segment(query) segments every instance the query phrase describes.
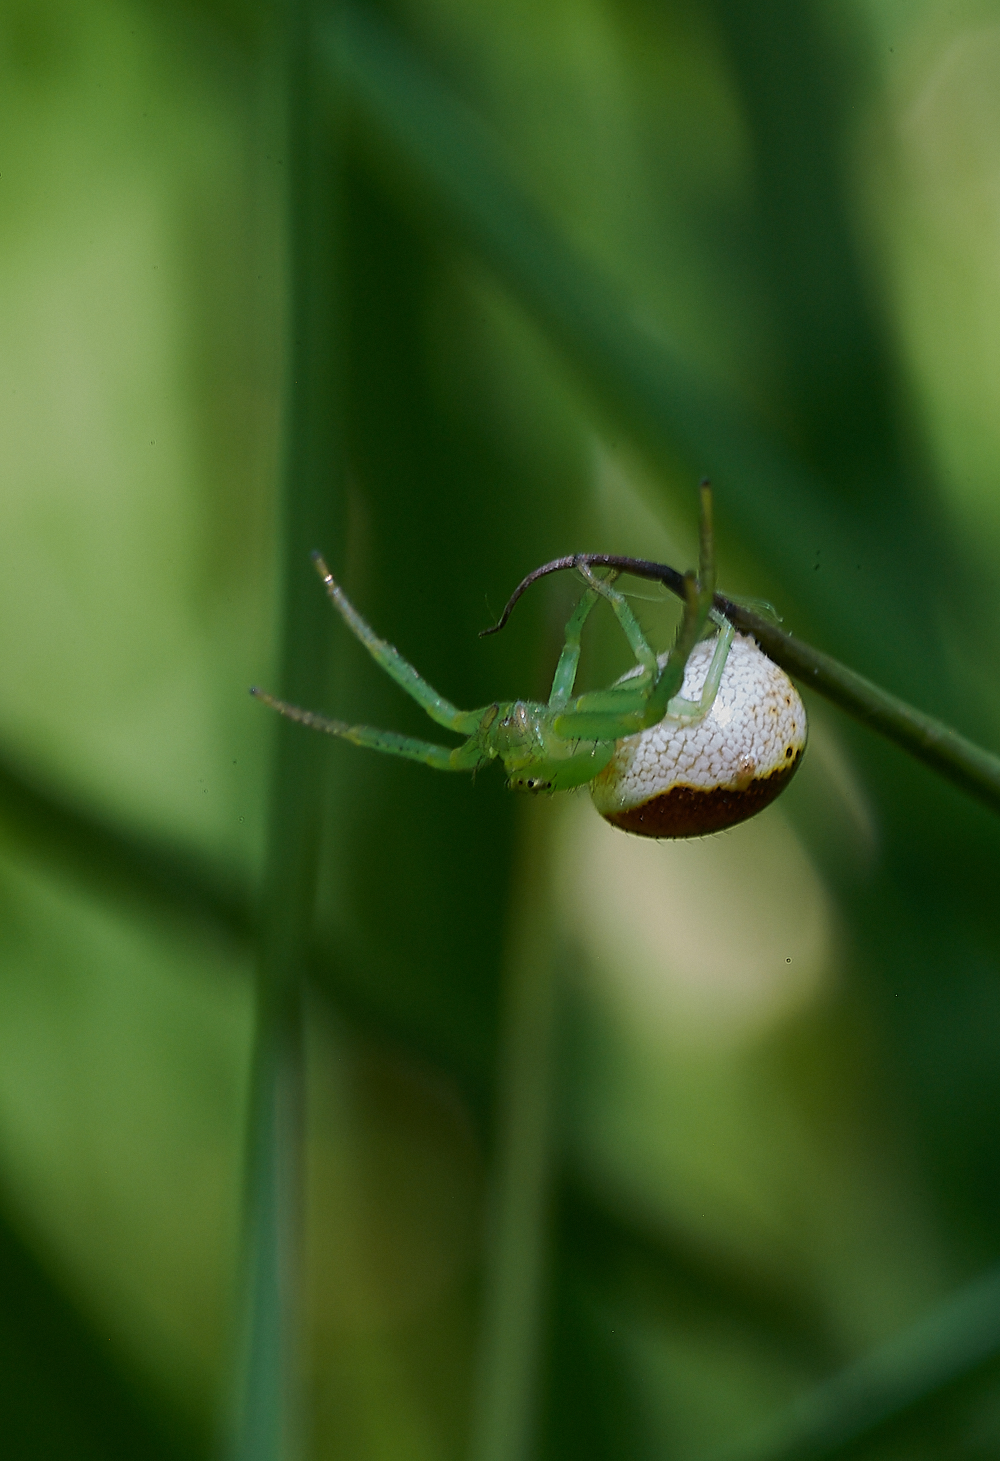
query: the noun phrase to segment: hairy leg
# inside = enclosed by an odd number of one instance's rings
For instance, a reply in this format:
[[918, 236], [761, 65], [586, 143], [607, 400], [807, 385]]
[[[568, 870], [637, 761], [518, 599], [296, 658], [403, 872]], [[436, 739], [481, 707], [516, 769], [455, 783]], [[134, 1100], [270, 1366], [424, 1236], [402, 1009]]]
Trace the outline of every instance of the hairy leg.
[[[579, 696], [555, 722], [556, 733], [569, 739], [615, 739], [641, 731], [661, 720], [682, 687], [686, 664], [713, 611], [715, 574], [711, 487], [704, 483], [701, 490], [699, 575], [685, 574], [685, 610], [673, 645], [661, 667], [653, 655], [653, 675], [639, 674], [607, 690]], [[622, 605], [615, 610], [640, 663], [645, 668], [645, 654], [652, 655], [623, 597], [592, 574], [592, 588]], [[718, 660], [713, 656], [706, 700], [707, 710], [717, 690], [732, 637], [723, 630], [726, 642], [718, 648]], [[700, 707], [690, 714], [703, 714]]]
[[436, 691], [392, 645], [378, 637], [364, 619], [355, 609], [333, 578], [320, 555], [314, 552], [313, 560], [332, 603], [351, 630], [385, 672], [422, 707], [431, 719], [440, 725], [466, 735], [472, 734], [478, 727], [480, 713], [460, 711]]
[[593, 592], [598, 593], [609, 601], [637, 661], [651, 684], [655, 680], [658, 668], [656, 655], [647, 642], [640, 626], [624, 596], [611, 585], [616, 572], [603, 579], [599, 578], [588, 565], [582, 564], [580, 571]]
[[648, 701], [648, 686], [643, 685], [637, 676], [604, 690], [590, 692], [569, 703], [564, 712], [555, 718], [553, 728], [558, 736], [567, 741], [598, 741], [615, 740], [635, 734], [644, 728], [643, 719]]
[[712, 657], [699, 699], [695, 701], [689, 701], [678, 695], [668, 701], [668, 714], [678, 718], [694, 719], [700, 718], [709, 712], [717, 694], [735, 632], [734, 628], [724, 616], [713, 610], [711, 614], [712, 619], [720, 625]]
[[255, 687], [251, 694], [290, 720], [370, 749], [420, 762], [441, 770], [453, 771], [472, 770], [484, 760], [477, 744], [472, 740], [452, 749], [395, 733], [331, 719], [280, 700]]
[[553, 679], [549, 701], [550, 708], [555, 709], [568, 704], [575, 682], [581, 650], [581, 637], [583, 626], [598, 598], [598, 592], [593, 589], [587, 589], [567, 623], [564, 643]]
[[696, 580], [692, 574], [685, 574], [685, 612], [673, 645], [650, 692], [644, 716], [644, 728], [657, 723], [667, 711], [668, 704], [680, 691], [688, 658], [701, 637], [713, 606], [716, 580], [711, 486], [705, 481], [700, 488], [699, 550], [699, 572]]

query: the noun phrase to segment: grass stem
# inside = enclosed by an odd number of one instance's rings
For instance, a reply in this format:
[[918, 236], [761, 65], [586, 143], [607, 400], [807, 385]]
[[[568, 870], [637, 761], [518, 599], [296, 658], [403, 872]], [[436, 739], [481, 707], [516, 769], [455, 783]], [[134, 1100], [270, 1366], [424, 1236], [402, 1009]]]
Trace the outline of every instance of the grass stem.
[[547, 1231], [551, 1192], [557, 996], [548, 881], [548, 835], [551, 809], [542, 801], [531, 801], [524, 808], [524, 855], [515, 880], [514, 910], [506, 961], [505, 997], [499, 1056], [496, 1147], [477, 1380], [470, 1452], [471, 1461], [527, 1461], [532, 1449], [544, 1305]]
[[854, 1452], [859, 1443], [899, 1424], [922, 1407], [939, 1400], [995, 1360], [1000, 1341], [1000, 1269], [993, 1268], [914, 1325], [801, 1398], [772, 1428], [769, 1436], [744, 1449], [728, 1454], [728, 1461], [826, 1461]]
[[[299, 1451], [299, 1268], [301, 1244], [304, 1095], [301, 980], [311, 940], [320, 825], [323, 746], [292, 724], [277, 720], [257, 975], [257, 1016], [248, 1135], [244, 1292], [246, 1335], [235, 1455], [238, 1461], [290, 1461]], [[321, 94], [314, 75], [313, 0], [287, 0], [285, 76], [290, 288], [284, 471], [281, 499], [282, 628], [278, 678], [282, 696], [304, 705], [321, 703], [330, 637], [328, 607], [315, 582], [308, 555], [313, 548], [336, 549], [339, 514], [335, 276], [336, 128], [331, 128], [327, 89]]]

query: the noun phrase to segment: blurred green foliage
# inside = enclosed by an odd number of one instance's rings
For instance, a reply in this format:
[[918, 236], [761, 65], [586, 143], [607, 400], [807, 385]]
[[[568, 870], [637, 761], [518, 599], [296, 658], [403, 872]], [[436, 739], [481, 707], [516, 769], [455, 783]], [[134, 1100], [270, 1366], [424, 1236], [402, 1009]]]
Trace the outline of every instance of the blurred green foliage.
[[[835, 1455], [992, 1457], [1000, 1451], [1000, 1315], [948, 1302], [1000, 1259], [1000, 964], [994, 907], [999, 831], [991, 815], [820, 703], [811, 703], [811, 752], [787, 795], [757, 821], [697, 844], [652, 845], [606, 828], [581, 796], [524, 807], [487, 774], [473, 782], [324, 743], [314, 793], [324, 826], [305, 1020], [304, 1454], [355, 1461], [541, 1456]], [[693, 562], [696, 479], [715, 478], [723, 589], [772, 598], [791, 627], [980, 741], [997, 746], [1000, 528], [1000, 4], [889, 1], [494, 0], [403, 0], [316, 40], [341, 117], [342, 170], [328, 248], [311, 263], [339, 300], [335, 413], [346, 478], [330, 555], [359, 609], [458, 705], [540, 693], [550, 674], [573, 585], [537, 587], [501, 637], [477, 639], [523, 572], [581, 548]], [[239, 1331], [241, 1187], [253, 1022], [253, 974], [275, 724], [245, 690], [278, 682], [290, 267], [280, 13], [244, 1], [10, 0], [0, 18], [0, 621], [0, 1454], [20, 1458], [186, 1457], [219, 1452], [230, 1422]], [[421, 735], [421, 718], [329, 615], [332, 671], [320, 710]], [[883, 1344], [901, 1344], [909, 1380], [885, 1406], [866, 1401]], [[583, 668], [595, 685], [625, 666], [612, 627], [596, 625]], [[467, 161], [484, 137], [505, 182], [479, 201]], [[634, 603], [659, 644], [671, 634], [671, 610], [645, 585]], [[812, 1390], [849, 1366], [841, 1390]]]

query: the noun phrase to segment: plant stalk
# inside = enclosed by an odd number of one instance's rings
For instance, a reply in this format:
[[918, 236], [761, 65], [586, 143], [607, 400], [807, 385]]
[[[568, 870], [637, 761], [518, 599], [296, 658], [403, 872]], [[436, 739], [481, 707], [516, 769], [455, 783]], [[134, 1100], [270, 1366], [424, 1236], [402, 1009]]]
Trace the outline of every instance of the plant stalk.
[[[324, 747], [299, 729], [277, 718], [257, 971], [257, 1011], [249, 1112], [243, 1287], [245, 1334], [234, 1461], [292, 1461], [300, 1449], [299, 1308], [302, 1212], [304, 1099], [302, 980], [310, 945], [317, 870]], [[281, 694], [297, 703], [321, 704], [330, 642], [328, 605], [316, 586], [308, 554], [318, 546], [331, 553], [338, 542], [340, 483], [337, 398], [335, 269], [336, 127], [332, 127], [328, 87], [320, 88], [315, 71], [314, 0], [288, 0], [285, 9], [285, 171], [288, 189], [289, 328], [281, 517], [281, 631], [278, 676]]]
[[523, 809], [523, 853], [516, 876], [510, 941], [505, 962], [504, 1004], [499, 1055], [496, 1145], [470, 1454], [471, 1461], [528, 1461], [533, 1449], [546, 1278], [546, 1254], [553, 1165], [553, 1107], [557, 1045], [557, 986], [548, 879], [550, 808], [544, 801], [531, 799]]

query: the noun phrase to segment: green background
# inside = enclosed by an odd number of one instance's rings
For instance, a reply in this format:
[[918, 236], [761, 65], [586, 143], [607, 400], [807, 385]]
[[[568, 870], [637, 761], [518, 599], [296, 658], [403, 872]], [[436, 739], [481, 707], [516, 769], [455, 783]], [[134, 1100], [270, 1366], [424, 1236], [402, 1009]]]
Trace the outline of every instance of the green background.
[[[531, 1453], [582, 1458], [747, 1456], [797, 1397], [921, 1321], [1000, 1260], [1000, 978], [995, 817], [812, 697], [810, 754], [781, 803], [734, 832], [691, 844], [651, 844], [605, 827], [582, 793], [534, 804], [511, 797], [497, 774], [460, 779], [324, 742], [314, 791], [324, 830], [305, 1015], [306, 1121], [301, 1453], [349, 1461], [443, 1461], [468, 1454], [490, 1351], [482, 1335], [507, 1098], [543, 1134], [523, 1333]], [[332, 352], [317, 387], [331, 426], [329, 558], [361, 612], [459, 706], [545, 693], [574, 591], [569, 579], [534, 588], [501, 637], [478, 640], [521, 575], [546, 558], [583, 549], [693, 562], [698, 477], [714, 478], [722, 590], [772, 599], [791, 629], [988, 746], [998, 744], [1000, 489], [1000, 7], [992, 0], [751, 0], [425, 0], [385, 10], [390, 35], [448, 106], [444, 126], [362, 42], [321, 80], [339, 102], [337, 192], [311, 268], [334, 292]], [[232, 1423], [240, 1341], [241, 1188], [253, 1026], [255, 891], [263, 876], [274, 719], [245, 693], [252, 682], [279, 689], [282, 464], [287, 458], [292, 263], [281, 13], [245, 3], [7, 0], [0, 25], [0, 1451], [15, 1458], [221, 1455]], [[955, 1324], [903, 1416], [859, 1441], [865, 1455], [905, 1457], [1000, 1455], [1000, 1300], [994, 1341], [963, 1362], [969, 1327]], [[424, 736], [427, 724], [329, 613], [326, 713]], [[552, 979], [556, 1010], [526, 1073], [506, 1010]], [[487, 126], [507, 192], [447, 150], [464, 123]], [[627, 666], [611, 624], [588, 637], [583, 676], [599, 686]], [[647, 584], [632, 602], [660, 648], [677, 616]], [[300, 593], [323, 597], [303, 555]]]

